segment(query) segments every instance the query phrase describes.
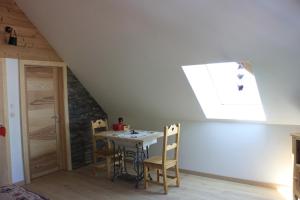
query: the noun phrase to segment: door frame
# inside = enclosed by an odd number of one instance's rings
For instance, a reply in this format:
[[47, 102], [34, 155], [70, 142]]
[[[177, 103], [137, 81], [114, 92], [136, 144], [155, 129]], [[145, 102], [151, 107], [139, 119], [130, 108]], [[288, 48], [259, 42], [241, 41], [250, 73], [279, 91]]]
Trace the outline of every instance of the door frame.
[[0, 58], [0, 72], [2, 75], [2, 91], [3, 97], [1, 97], [3, 102], [3, 112], [4, 110], [3, 117], [3, 124], [6, 129], [5, 143], [6, 155], [6, 169], [3, 170], [5, 170], [7, 174], [8, 184], [12, 184], [11, 161], [10, 141], [9, 132], [8, 113], [8, 108], [7, 89], [7, 80], [6, 75], [7, 77], [5, 58]]
[[23, 60], [19, 60], [20, 80], [20, 90], [21, 112], [22, 135], [23, 151], [24, 168], [25, 180], [26, 185], [31, 182], [29, 156], [28, 132], [28, 118], [27, 113], [26, 90], [26, 76], [25, 71], [26, 65], [41, 67], [59, 67], [62, 69], [63, 87], [61, 92], [63, 93], [62, 98], [63, 103], [61, 103], [63, 107], [63, 118], [60, 122], [64, 128], [64, 132], [62, 136], [64, 142], [61, 143], [63, 151], [63, 155], [65, 166], [63, 166], [63, 170], [72, 170], [71, 159], [70, 139], [69, 122], [68, 100], [67, 77], [67, 65], [62, 62], [43, 61]]

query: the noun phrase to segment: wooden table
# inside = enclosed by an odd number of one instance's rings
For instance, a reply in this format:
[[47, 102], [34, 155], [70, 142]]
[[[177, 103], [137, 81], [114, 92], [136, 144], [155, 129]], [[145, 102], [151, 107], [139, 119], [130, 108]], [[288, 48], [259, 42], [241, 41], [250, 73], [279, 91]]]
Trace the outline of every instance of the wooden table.
[[[140, 181], [144, 178], [143, 165], [143, 160], [149, 158], [149, 154], [148, 150], [150, 145], [157, 143], [158, 138], [163, 137], [163, 132], [150, 131], [140, 130], [133, 130], [129, 131], [106, 131], [95, 134], [95, 138], [97, 141], [97, 136], [103, 139], [103, 137], [107, 139], [109, 143], [112, 143], [113, 147], [114, 155], [119, 155], [114, 157], [114, 169], [112, 181], [113, 180], [118, 177], [124, 177], [128, 178], [133, 176], [127, 172], [126, 161], [131, 160], [133, 163], [133, 168], [136, 173], [133, 177], [135, 181], [135, 187], [137, 188]], [[116, 165], [116, 163], [120, 163], [122, 158], [124, 165]]]

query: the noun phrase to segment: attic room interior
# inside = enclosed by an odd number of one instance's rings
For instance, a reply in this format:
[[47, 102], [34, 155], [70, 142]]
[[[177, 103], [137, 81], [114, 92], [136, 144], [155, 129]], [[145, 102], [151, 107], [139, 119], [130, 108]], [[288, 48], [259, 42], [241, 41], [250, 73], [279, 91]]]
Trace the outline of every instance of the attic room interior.
[[235, 200], [299, 200], [300, 194], [300, 86], [298, 77], [300, 73], [300, 44], [300, 2], [296, 0], [251, 1], [221, 0], [167, 0], [163, 1], [131, 0], [68, 1], [64, 0], [41, 1], [35, 0], [0, 0], [0, 200], [63, 200], [126, 199]]

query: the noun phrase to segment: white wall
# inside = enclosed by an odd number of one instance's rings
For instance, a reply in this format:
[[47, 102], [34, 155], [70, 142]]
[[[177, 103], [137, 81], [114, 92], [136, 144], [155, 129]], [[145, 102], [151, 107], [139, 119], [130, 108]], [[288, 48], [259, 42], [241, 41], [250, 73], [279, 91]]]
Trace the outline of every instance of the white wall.
[[[281, 185], [291, 185], [292, 175], [292, 141], [289, 133], [300, 131], [300, 126], [272, 125], [249, 123], [219, 122], [174, 121], [172, 122], [180, 122], [182, 125], [180, 151], [180, 168], [201, 172], [230, 177], [268, 183], [273, 183]], [[125, 121], [134, 128], [153, 130], [163, 130], [164, 125], [171, 122], [167, 120], [149, 119], [141, 117], [135, 118], [125, 117]], [[160, 154], [159, 148], [161, 144], [157, 144], [157, 146], [153, 146], [150, 150], [152, 154]], [[117, 116], [111, 116], [111, 125], [117, 118]]]
[[36, 0], [16, 0], [18, 4], [34, 24], [43, 34], [87, 89], [107, 113], [116, 113], [120, 111], [131, 116], [140, 113], [156, 118], [173, 118], [189, 120], [205, 120], [205, 117], [180, 66], [187, 65], [234, 61], [249, 61], [252, 65], [268, 123], [300, 125], [299, 95], [300, 91], [299, 77], [300, 71], [299, 43], [300, 25], [300, 1], [294, 0], [268, 0], [264, 1], [242, 0], [164, 0], [142, 1], [134, 0], [111, 1], [107, 0], [86, 2], [78, 0], [73, 1], [63, 0], [40, 1]]
[[19, 68], [17, 59], [5, 59], [6, 64], [7, 78], [7, 86], [8, 104], [9, 126], [9, 130], [11, 157], [11, 162], [12, 182], [14, 183], [19, 182], [24, 180], [23, 160], [21, 134], [20, 108], [19, 87]]

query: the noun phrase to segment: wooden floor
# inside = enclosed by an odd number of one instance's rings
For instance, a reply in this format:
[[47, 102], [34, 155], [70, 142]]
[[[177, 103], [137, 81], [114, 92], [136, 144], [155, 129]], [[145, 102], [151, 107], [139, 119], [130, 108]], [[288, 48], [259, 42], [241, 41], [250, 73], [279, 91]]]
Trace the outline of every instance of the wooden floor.
[[163, 187], [155, 185], [150, 185], [149, 189], [146, 192], [141, 185], [140, 189], [135, 189], [132, 183], [121, 180], [116, 180], [115, 182], [105, 179], [105, 174], [101, 174], [97, 177], [93, 176], [89, 167], [87, 167], [71, 172], [59, 172], [33, 180], [31, 184], [26, 186], [30, 190], [46, 197], [52, 200], [134, 200], [185, 200], [284, 200], [279, 193], [275, 190], [257, 187], [213, 179], [185, 174], [181, 174], [181, 188], [171, 187], [168, 195], [163, 195]]

